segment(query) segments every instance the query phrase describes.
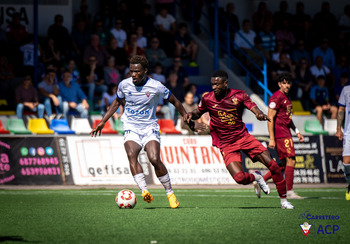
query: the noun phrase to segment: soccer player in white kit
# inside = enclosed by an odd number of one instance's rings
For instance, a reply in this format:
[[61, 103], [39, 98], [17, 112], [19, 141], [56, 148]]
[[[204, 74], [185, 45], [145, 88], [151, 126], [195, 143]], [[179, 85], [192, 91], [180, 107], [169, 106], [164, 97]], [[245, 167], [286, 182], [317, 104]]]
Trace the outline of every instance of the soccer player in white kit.
[[120, 82], [117, 93], [117, 97], [112, 103], [108, 111], [101, 121], [90, 133], [93, 136], [99, 135], [106, 122], [118, 108], [120, 104], [124, 104], [124, 112], [121, 118], [124, 126], [125, 135], [124, 136], [124, 145], [129, 162], [131, 171], [135, 181], [142, 192], [142, 196], [145, 201], [149, 203], [154, 199], [148, 190], [142, 168], [137, 160], [140, 150], [144, 147], [151, 164], [154, 166], [156, 175], [166, 190], [168, 200], [171, 208], [176, 208], [180, 205], [173, 192], [169, 175], [165, 166], [161, 161], [160, 156], [160, 138], [159, 127], [156, 116], [156, 110], [160, 96], [174, 105], [183, 117], [186, 113], [185, 109], [175, 96], [160, 82], [147, 76], [148, 68], [148, 60], [143, 56], [135, 56], [130, 59], [130, 71], [131, 77]]
[[[340, 139], [338, 140], [343, 140], [343, 154], [342, 152], [343, 158], [344, 170], [345, 178], [349, 184], [346, 193], [346, 200], [350, 201], [350, 85], [344, 87], [339, 98], [339, 99], [338, 103], [339, 107], [337, 119], [337, 127], [336, 136]], [[344, 119], [345, 116], [344, 132], [340, 129], [343, 125]]]

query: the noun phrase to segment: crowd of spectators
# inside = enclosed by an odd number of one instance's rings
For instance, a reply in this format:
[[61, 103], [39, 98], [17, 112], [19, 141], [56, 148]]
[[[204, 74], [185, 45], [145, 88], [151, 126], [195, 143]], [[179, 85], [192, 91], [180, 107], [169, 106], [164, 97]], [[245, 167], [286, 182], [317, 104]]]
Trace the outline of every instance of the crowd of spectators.
[[[101, 111], [103, 115], [115, 97], [116, 92], [119, 82], [129, 76], [129, 59], [135, 55], [145, 55], [150, 62], [149, 75], [165, 84], [178, 98], [182, 103], [189, 85], [188, 75], [182, 64], [186, 63], [189, 67], [197, 67], [196, 59], [199, 46], [191, 38], [186, 24], [177, 22], [173, 15], [174, 3], [163, 3], [159, 1], [153, 6], [146, 4], [142, 1], [102, 1], [100, 11], [94, 16], [90, 14], [86, 1], [81, 1], [80, 11], [74, 15], [71, 33], [64, 25], [64, 17], [59, 14], [53, 17], [54, 23], [48, 27], [47, 36], [39, 36], [37, 55], [38, 59], [37, 69], [34, 74], [34, 35], [28, 32], [25, 26], [21, 22], [19, 13], [14, 13], [12, 21], [9, 25], [0, 30], [0, 99], [6, 99], [9, 109], [16, 109], [18, 118], [22, 118], [23, 111], [37, 112], [39, 117], [46, 115], [51, 119], [55, 117], [67, 117], [69, 110], [75, 110], [83, 117], [87, 117], [89, 110]], [[164, 101], [160, 101], [158, 112], [159, 116], [174, 119], [175, 110]], [[121, 107], [113, 117], [120, 118], [123, 111]], [[156, 7], [156, 15], [152, 16], [152, 7]], [[136, 3], [140, 4], [137, 9], [132, 6]], [[173, 64], [169, 62], [173, 58]], [[163, 65], [168, 62], [168, 66]]]
[[[350, 5], [344, 5], [344, 14], [336, 17], [331, 10], [331, 3], [322, 1], [320, 11], [313, 16], [306, 14], [303, 2], [296, 2], [296, 10], [294, 14], [288, 11], [288, 1], [281, 1], [277, 12], [273, 13], [268, 10], [266, 1], [261, 1], [251, 19], [244, 19], [240, 25], [237, 17], [234, 13], [235, 7], [233, 3], [228, 3], [226, 7], [222, 12], [230, 24], [235, 44], [243, 50], [247, 56], [232, 48], [234, 55], [243, 62], [252, 74], [259, 79], [263, 79], [261, 71], [264, 61], [262, 56], [266, 59], [267, 65], [269, 89], [273, 92], [277, 90], [277, 75], [283, 72], [290, 72], [295, 81], [290, 93], [292, 100], [301, 100], [305, 109], [316, 113], [319, 120], [322, 121], [322, 114], [326, 113], [333, 119], [336, 115], [337, 98], [345, 84], [349, 84], [350, 72], [349, 66], [350, 44]], [[250, 86], [255, 92], [261, 94], [262, 90], [252, 78]], [[219, 26], [224, 33], [227, 29], [226, 21], [221, 21]], [[253, 64], [251, 60], [261, 68], [259, 69]], [[227, 36], [221, 36], [222, 40]], [[257, 50], [263, 55], [257, 54]]]

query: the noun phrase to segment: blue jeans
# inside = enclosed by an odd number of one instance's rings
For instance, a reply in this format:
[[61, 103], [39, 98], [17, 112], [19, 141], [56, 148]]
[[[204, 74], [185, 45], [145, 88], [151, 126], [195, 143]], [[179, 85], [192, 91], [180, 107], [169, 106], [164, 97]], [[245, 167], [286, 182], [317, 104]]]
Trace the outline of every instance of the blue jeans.
[[[80, 102], [80, 105], [79, 103], [75, 109], [80, 113], [80, 117], [83, 118], [88, 118], [88, 109], [86, 109]], [[69, 103], [66, 101], [65, 100], [62, 104], [63, 116], [67, 119], [68, 112], [70, 108], [69, 107]]]
[[101, 93], [107, 92], [108, 88], [106, 85], [98, 85], [97, 87], [95, 83], [86, 83], [88, 84], [83, 84], [83, 87], [88, 87], [88, 99], [92, 101], [93, 101], [94, 95], [94, 93], [95, 91]]
[[[37, 110], [38, 114], [38, 118], [43, 118], [44, 110], [45, 110], [45, 106], [42, 104], [37, 104], [39, 105], [32, 110], [32, 111], [36, 112]], [[18, 105], [17, 103], [16, 113], [18, 118], [21, 119], [22, 119], [23, 115], [23, 111], [24, 107], [25, 107], [23, 103], [19, 103]], [[27, 108], [29, 109], [28, 106]]]
[[[48, 116], [50, 116], [52, 113], [52, 109], [51, 98], [47, 97], [46, 99], [45, 97], [44, 103], [45, 109]], [[56, 108], [56, 112], [58, 113], [62, 113], [61, 108], [60, 110], [61, 103], [62, 105], [62, 100], [61, 96], [57, 96], [57, 98], [59, 101], [59, 105], [58, 107], [54, 107]]]

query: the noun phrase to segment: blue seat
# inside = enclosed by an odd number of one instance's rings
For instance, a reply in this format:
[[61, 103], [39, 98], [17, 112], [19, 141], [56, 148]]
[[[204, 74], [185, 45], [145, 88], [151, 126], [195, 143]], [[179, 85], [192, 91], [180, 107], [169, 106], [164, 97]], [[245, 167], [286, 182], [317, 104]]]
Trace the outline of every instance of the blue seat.
[[53, 119], [51, 122], [50, 129], [54, 130], [55, 133], [62, 134], [75, 134], [75, 132], [69, 128], [69, 127], [68, 123], [66, 119]]

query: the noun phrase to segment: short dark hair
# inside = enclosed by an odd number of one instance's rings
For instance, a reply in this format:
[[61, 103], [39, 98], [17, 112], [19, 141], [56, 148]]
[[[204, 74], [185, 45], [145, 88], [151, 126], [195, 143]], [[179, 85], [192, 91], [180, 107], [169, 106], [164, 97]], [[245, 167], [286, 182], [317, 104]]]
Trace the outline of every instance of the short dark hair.
[[283, 82], [285, 79], [286, 81], [291, 83], [293, 80], [292, 75], [290, 73], [286, 72], [282, 73], [278, 76], [277, 81], [279, 82]]
[[226, 81], [228, 79], [228, 75], [226, 71], [222, 70], [216, 70], [212, 75], [212, 77], [216, 77], [225, 78]]
[[318, 77], [317, 75], [317, 80], [326, 80], [325, 76], [323, 75], [319, 75]]
[[185, 28], [183, 27], [187, 28], [187, 24], [182, 22], [182, 23], [179, 24], [178, 29]]
[[148, 69], [149, 67], [149, 63], [146, 57], [144, 56], [138, 55], [133, 56], [130, 60], [130, 64], [141, 64], [141, 65], [144, 69]]

